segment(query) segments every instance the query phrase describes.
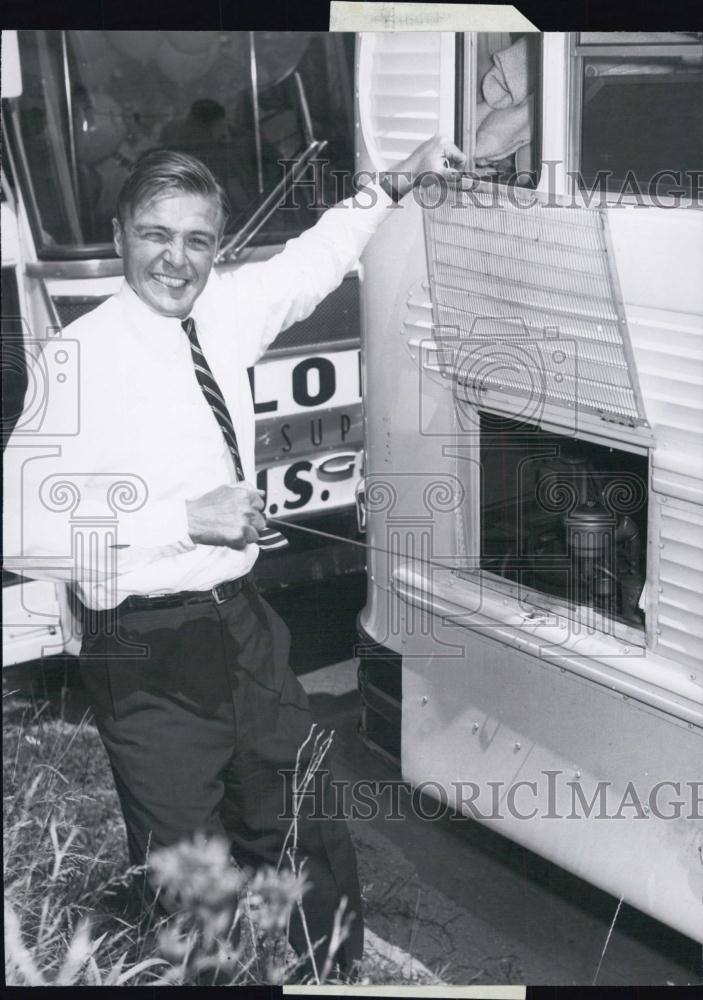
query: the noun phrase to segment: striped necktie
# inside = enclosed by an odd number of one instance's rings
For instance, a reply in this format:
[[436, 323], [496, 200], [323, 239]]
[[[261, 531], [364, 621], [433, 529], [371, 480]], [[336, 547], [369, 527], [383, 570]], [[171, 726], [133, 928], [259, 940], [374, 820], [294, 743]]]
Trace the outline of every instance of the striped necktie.
[[[188, 337], [196, 379], [216, 419], [232, 457], [237, 479], [241, 481], [245, 479], [234, 425], [223, 395], [201, 348], [197, 334], [195, 322], [190, 316], [180, 324]], [[281, 533], [271, 528], [265, 528], [259, 534], [258, 544], [264, 549], [286, 546], [287, 541]]]

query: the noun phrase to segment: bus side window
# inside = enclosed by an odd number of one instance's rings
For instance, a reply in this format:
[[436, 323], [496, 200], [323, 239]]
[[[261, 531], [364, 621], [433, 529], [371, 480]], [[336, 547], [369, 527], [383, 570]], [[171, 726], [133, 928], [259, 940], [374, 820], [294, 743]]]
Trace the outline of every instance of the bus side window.
[[464, 98], [471, 106], [465, 120], [469, 134], [465, 136], [464, 148], [473, 151], [472, 168], [481, 178], [499, 183], [535, 187], [539, 178], [540, 132], [541, 36], [536, 33], [477, 32], [475, 36], [474, 76], [465, 82]]
[[279, 244], [315, 222], [323, 206], [337, 200], [333, 171], [350, 173], [353, 167], [352, 115], [353, 36], [317, 32], [273, 33], [265, 32], [170, 31], [24, 30], [18, 34], [24, 88], [12, 111], [13, 138], [23, 170], [23, 185], [39, 256], [111, 256], [112, 221], [119, 192], [132, 167], [145, 152], [161, 147], [194, 155], [208, 165], [225, 189], [232, 211], [227, 233], [237, 232], [283, 178], [282, 161], [297, 161], [310, 144], [310, 133], [327, 142], [326, 155], [332, 170], [319, 173], [327, 186], [315, 201], [306, 183], [291, 210], [274, 212], [256, 235], [257, 243]]
[[575, 165], [580, 186], [633, 195], [690, 197], [696, 192], [693, 183], [694, 172], [703, 169], [703, 34], [694, 32], [581, 32], [577, 39], [574, 52], [578, 100], [574, 116]]

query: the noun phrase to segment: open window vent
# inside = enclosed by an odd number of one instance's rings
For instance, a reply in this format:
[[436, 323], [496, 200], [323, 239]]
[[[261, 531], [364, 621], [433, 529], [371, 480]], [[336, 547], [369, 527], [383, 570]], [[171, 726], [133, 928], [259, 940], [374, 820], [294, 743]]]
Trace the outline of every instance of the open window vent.
[[633, 428], [647, 425], [608, 239], [606, 216], [600, 209], [554, 203], [536, 191], [482, 186], [473, 191], [430, 183], [423, 195], [427, 258], [440, 370], [454, 377], [473, 403], [539, 421], [541, 412], [548, 412], [551, 420], [572, 428], [584, 414]]
[[405, 32], [384, 32], [364, 33], [361, 37], [359, 53], [359, 111], [360, 125], [367, 151], [376, 170], [389, 169], [407, 156], [422, 142], [439, 132], [451, 132], [453, 128], [454, 74], [454, 35], [450, 33], [409, 31]]

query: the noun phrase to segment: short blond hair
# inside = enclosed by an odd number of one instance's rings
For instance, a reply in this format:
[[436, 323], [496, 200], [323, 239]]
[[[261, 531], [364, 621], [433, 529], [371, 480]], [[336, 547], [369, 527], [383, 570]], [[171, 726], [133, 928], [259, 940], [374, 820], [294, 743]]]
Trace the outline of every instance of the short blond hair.
[[122, 227], [139, 205], [169, 190], [179, 191], [216, 198], [222, 212], [222, 228], [231, 214], [226, 193], [209, 168], [201, 161], [190, 154], [164, 149], [154, 149], [143, 154], [133, 166], [119, 193], [117, 201], [117, 217]]

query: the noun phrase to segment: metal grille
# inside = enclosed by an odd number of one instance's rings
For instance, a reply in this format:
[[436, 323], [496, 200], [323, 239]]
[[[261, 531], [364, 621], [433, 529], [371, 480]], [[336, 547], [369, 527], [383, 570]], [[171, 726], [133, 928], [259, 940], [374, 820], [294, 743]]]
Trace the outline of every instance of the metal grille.
[[107, 296], [54, 296], [53, 301], [58, 313], [62, 326], [65, 327], [87, 313], [91, 311], [106, 300]]
[[358, 280], [355, 275], [345, 279], [339, 287], [320, 303], [311, 316], [305, 320], [294, 324], [280, 334], [274, 341], [270, 350], [315, 347], [320, 344], [335, 343], [350, 339], [359, 340], [360, 335], [359, 320], [359, 295]]
[[511, 400], [513, 412], [516, 399], [524, 412], [524, 398], [570, 413], [587, 412], [631, 426], [645, 423], [624, 314], [618, 299], [614, 263], [608, 249], [605, 215], [598, 209], [555, 205], [536, 193], [515, 188], [470, 191], [442, 190], [437, 182], [424, 189], [424, 214], [427, 257], [440, 368], [470, 389], [476, 399]]

